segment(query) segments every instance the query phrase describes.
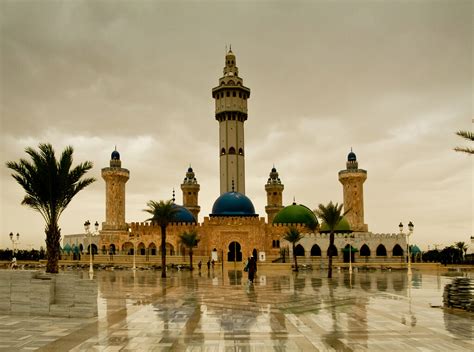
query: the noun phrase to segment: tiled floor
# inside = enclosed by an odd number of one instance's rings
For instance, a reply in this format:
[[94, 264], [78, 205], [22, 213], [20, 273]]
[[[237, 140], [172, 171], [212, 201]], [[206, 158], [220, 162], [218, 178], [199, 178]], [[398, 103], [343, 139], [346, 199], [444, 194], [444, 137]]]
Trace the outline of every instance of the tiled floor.
[[410, 283], [405, 272], [360, 272], [350, 275], [346, 272], [335, 272], [335, 277], [330, 281], [319, 271], [305, 271], [298, 274], [286, 272], [259, 272], [256, 283], [249, 286], [243, 271], [226, 270], [222, 273], [217, 268], [215, 272], [169, 272], [169, 278], [162, 280], [159, 272], [137, 271], [97, 272], [96, 280], [99, 287], [99, 317], [92, 319], [4, 316], [0, 316], [0, 350], [5, 351], [223, 351], [468, 351], [474, 350], [473, 313], [441, 309], [443, 288], [451, 278], [434, 274], [414, 272]]

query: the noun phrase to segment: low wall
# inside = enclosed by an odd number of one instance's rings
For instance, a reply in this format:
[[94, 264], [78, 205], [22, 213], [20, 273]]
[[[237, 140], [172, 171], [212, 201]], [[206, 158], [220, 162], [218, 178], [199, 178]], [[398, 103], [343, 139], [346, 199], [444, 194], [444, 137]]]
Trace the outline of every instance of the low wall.
[[95, 281], [80, 278], [75, 275], [66, 273], [52, 274], [47, 274], [43, 272], [24, 270], [0, 270], [0, 314], [21, 315], [51, 316], [66, 317], [93, 317], [98, 315], [97, 301], [98, 289]]

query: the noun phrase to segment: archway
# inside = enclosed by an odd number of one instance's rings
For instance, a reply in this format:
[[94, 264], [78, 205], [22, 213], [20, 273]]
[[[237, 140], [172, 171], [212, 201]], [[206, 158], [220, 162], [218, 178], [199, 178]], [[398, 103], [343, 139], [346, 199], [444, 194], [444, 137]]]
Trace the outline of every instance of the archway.
[[338, 256], [338, 252], [336, 246], [333, 244], [332, 246], [328, 247], [327, 254], [329, 256], [331, 252], [332, 254], [333, 258], [334, 256]]
[[[344, 263], [349, 263], [351, 260], [352, 264], [355, 260], [354, 259], [354, 247], [352, 247], [352, 252], [351, 250], [351, 246], [348, 244], [344, 247], [343, 252], [343, 259]], [[350, 252], [351, 257], [350, 261], [349, 259], [349, 254]]]
[[143, 242], [140, 242], [137, 247], [137, 255], [145, 255], [145, 246]]
[[133, 255], [134, 250], [133, 245], [131, 242], [125, 242], [122, 246], [122, 253], [125, 254], [129, 255]]
[[150, 255], [155, 255], [157, 254], [156, 245], [154, 243], [150, 243], [149, 247], [148, 247]]
[[109, 249], [109, 254], [114, 255], [116, 253], [116, 249], [115, 244], [110, 244]]
[[295, 247], [295, 251], [294, 255], [297, 256], [303, 256], [304, 258], [305, 254], [305, 250], [304, 247], [300, 244], [299, 244]]
[[233, 241], [235, 242], [231, 242], [228, 247], [229, 250], [227, 254], [229, 263], [230, 262], [241, 262], [242, 260], [242, 256], [241, 247], [240, 243]]
[[394, 256], [403, 256], [403, 251], [402, 247], [398, 244], [397, 244], [393, 247], [392, 254]]
[[371, 253], [370, 249], [365, 243], [360, 249], [360, 256], [369, 257], [370, 257]]
[[381, 244], [377, 247], [376, 252], [376, 256], [387, 256], [387, 252], [385, 246]]
[[87, 254], [90, 254], [90, 249], [92, 246], [92, 254], [94, 255], [98, 254], [98, 250], [97, 245], [93, 244], [92, 245], [88, 245], [87, 248]]
[[321, 256], [321, 251], [320, 247], [316, 244], [312, 246], [311, 251], [311, 256]]

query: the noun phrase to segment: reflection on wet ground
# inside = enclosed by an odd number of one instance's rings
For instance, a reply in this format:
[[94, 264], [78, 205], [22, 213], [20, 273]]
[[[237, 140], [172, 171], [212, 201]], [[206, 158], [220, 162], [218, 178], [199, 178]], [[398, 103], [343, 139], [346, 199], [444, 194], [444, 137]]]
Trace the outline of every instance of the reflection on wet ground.
[[472, 313], [441, 309], [444, 284], [451, 282], [449, 277], [415, 271], [410, 281], [405, 272], [358, 272], [350, 275], [346, 272], [336, 272], [332, 281], [325, 278], [326, 272], [308, 271], [298, 273], [280, 272], [259, 272], [253, 285], [247, 285], [247, 274], [239, 270], [217, 270], [213, 272], [170, 272], [169, 278], [162, 280], [159, 272], [137, 271], [97, 272], [96, 281], [99, 287], [99, 317], [92, 319], [73, 319], [6, 316], [0, 319], [0, 350], [14, 351], [39, 348], [45, 351], [93, 351], [97, 350], [118, 351], [151, 351], [174, 350], [197, 351], [301, 351], [320, 350], [354, 351], [413, 350], [447, 351], [473, 350]]

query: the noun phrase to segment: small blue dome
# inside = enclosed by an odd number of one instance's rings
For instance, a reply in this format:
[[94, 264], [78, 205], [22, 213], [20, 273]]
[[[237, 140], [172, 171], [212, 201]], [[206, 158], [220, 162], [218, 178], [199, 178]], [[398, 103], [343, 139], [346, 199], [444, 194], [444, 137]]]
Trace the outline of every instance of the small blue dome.
[[245, 217], [256, 217], [259, 215], [255, 213], [255, 209], [250, 199], [243, 194], [238, 192], [228, 192], [221, 195], [214, 203], [211, 216], [222, 216]]
[[191, 212], [186, 208], [182, 206], [175, 204], [174, 203], [174, 207], [179, 209], [178, 210], [175, 214], [173, 222], [192, 223], [196, 223], [196, 220]]
[[118, 151], [116, 150], [114, 150], [111, 155], [111, 160], [120, 160], [120, 155]]
[[355, 153], [351, 151], [348, 155], [347, 160], [350, 161], [356, 161], [356, 155]]

